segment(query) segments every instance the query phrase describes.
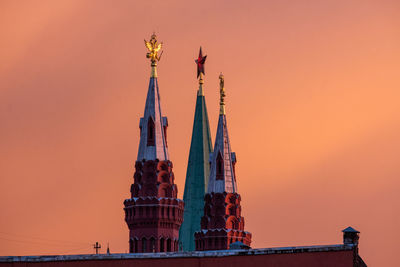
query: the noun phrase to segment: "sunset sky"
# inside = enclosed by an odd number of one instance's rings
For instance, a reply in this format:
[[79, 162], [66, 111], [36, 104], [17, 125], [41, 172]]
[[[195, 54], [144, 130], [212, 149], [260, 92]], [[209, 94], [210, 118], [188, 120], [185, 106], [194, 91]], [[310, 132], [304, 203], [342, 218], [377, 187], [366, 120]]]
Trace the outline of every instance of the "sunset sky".
[[393, 266], [397, 259], [400, 230], [400, 1], [281, 0], [245, 1], [154, 1], [60, 0], [22, 1], [2, 0], [0, 6], [0, 255], [76, 254], [93, 253], [92, 244], [98, 241], [114, 253], [128, 251], [128, 228], [124, 221], [123, 200], [129, 197], [139, 140], [139, 120], [143, 113], [150, 73], [150, 66], [143, 40], [155, 31], [159, 40], [164, 42], [164, 52], [158, 68], [162, 113], [169, 118], [168, 143], [180, 199], [183, 193], [193, 120], [197, 87], [195, 58], [201, 45], [207, 57], [204, 88], [214, 144], [219, 108], [219, 74], [223, 71], [225, 78], [227, 118], [232, 149], [237, 155], [236, 173], [247, 230], [253, 233], [252, 248], [343, 243], [341, 229], [351, 226], [360, 231], [360, 254], [369, 266]]

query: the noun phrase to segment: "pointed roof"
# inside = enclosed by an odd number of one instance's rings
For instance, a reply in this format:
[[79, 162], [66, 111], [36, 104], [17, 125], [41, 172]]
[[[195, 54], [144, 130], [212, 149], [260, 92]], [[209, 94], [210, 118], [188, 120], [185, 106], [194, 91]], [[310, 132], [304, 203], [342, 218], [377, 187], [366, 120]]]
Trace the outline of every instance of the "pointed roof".
[[183, 197], [185, 205], [184, 214], [184, 219], [180, 231], [180, 238], [182, 245], [184, 251], [195, 251], [195, 246], [194, 233], [201, 230], [200, 223], [204, 208], [204, 196], [208, 186], [209, 172], [210, 167], [209, 162], [209, 156], [212, 150], [212, 144], [209, 123], [205, 98], [203, 90], [203, 73], [200, 73], [199, 88], [197, 95], [192, 135], [185, 184], [184, 196]]
[[183, 199], [185, 204], [184, 215], [184, 219], [180, 231], [180, 238], [184, 251], [194, 251], [195, 249], [194, 233], [200, 230], [200, 222], [204, 207], [204, 196], [207, 189], [209, 176], [209, 156], [212, 150], [212, 145], [206, 104], [204, 95], [197, 95], [195, 114], [188, 164], [186, 177], [184, 194]]
[[158, 83], [157, 77], [152, 76], [150, 79], [144, 112], [144, 116], [140, 120], [140, 124], [139, 126], [141, 130], [139, 147], [137, 159], [139, 161], [144, 160], [169, 160], [169, 156], [168, 151], [165, 134], [166, 127], [168, 126], [168, 122], [167, 117], [162, 117]]
[[166, 138], [166, 129], [168, 125], [167, 117], [162, 117], [159, 90], [157, 76], [157, 62], [160, 60], [162, 52], [159, 54], [160, 50], [162, 47], [162, 43], [158, 43], [157, 36], [153, 33], [149, 42], [145, 40], [145, 45], [148, 50], [146, 57], [150, 59], [151, 63], [151, 73], [147, 96], [144, 111], [144, 115], [140, 120], [140, 140], [137, 161], [146, 160], [169, 160]]
[[237, 192], [236, 178], [234, 172], [233, 165], [236, 161], [236, 157], [235, 153], [231, 152], [231, 147], [228, 134], [226, 115], [221, 113], [219, 116], [217, 132], [215, 141], [214, 152], [210, 156], [210, 160], [211, 164], [209, 184], [207, 193], [217, 192], [221, 193], [225, 192], [229, 193], [233, 193]]
[[210, 156], [210, 160], [211, 164], [209, 184], [207, 193], [221, 193], [225, 192], [229, 193], [233, 193], [237, 192], [237, 187], [234, 169], [234, 165], [236, 162], [236, 157], [235, 153], [231, 151], [231, 147], [228, 133], [224, 99], [225, 95], [224, 82], [224, 78], [221, 73], [220, 78], [220, 93], [221, 97], [220, 104], [220, 112], [216, 137], [215, 141], [214, 152]]

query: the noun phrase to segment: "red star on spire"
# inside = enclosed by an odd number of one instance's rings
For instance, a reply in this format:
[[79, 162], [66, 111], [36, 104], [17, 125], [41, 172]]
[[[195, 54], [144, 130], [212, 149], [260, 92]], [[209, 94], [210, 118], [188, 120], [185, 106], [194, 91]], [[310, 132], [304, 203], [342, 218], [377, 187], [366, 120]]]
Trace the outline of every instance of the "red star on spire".
[[195, 60], [195, 61], [197, 65], [197, 78], [199, 77], [201, 73], [204, 74], [205, 74], [204, 70], [204, 66], [205, 62], [207, 56], [202, 57], [202, 49], [200, 46], [200, 49], [198, 59]]

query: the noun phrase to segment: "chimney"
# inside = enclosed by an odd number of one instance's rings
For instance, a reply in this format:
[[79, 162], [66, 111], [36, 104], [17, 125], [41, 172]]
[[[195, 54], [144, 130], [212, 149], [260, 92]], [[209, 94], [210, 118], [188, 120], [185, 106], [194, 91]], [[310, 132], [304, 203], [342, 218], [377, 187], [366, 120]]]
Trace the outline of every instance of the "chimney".
[[352, 244], [357, 246], [358, 245], [359, 235], [360, 232], [349, 226], [349, 227], [345, 228], [347, 229], [342, 230], [343, 234], [343, 243], [346, 244]]

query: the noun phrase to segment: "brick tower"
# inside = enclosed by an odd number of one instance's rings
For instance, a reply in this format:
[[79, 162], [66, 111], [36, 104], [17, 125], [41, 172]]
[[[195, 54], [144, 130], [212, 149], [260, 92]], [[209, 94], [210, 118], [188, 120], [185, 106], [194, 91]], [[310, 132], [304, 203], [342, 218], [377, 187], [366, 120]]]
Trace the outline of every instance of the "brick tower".
[[231, 152], [231, 148], [228, 133], [224, 99], [225, 95], [224, 82], [224, 78], [221, 73], [220, 78], [220, 112], [216, 137], [214, 151], [210, 156], [210, 175], [207, 192], [204, 199], [204, 215], [201, 220], [201, 231], [195, 232], [195, 240], [196, 250], [218, 250], [229, 249], [231, 244], [237, 242], [238, 247], [250, 247], [251, 241], [251, 233], [244, 231], [244, 219], [241, 215], [241, 208], [240, 204], [241, 198], [237, 191], [235, 169], [236, 157], [235, 153]]
[[204, 69], [204, 65], [206, 56], [203, 57], [201, 47], [200, 49], [199, 56], [196, 61], [198, 70], [197, 75], [199, 79], [199, 88], [197, 92], [197, 96], [194, 119], [191, 143], [187, 169], [184, 194], [183, 198], [185, 203], [184, 218], [180, 231], [180, 239], [184, 251], [191, 251], [195, 250], [194, 232], [200, 231], [200, 222], [204, 207], [204, 197], [207, 189], [210, 169], [209, 160], [209, 155], [212, 150], [211, 136], [205, 98], [203, 89], [204, 79], [203, 81]]
[[183, 219], [183, 214], [184, 206], [183, 201], [177, 198], [177, 187], [174, 183], [174, 175], [172, 171], [173, 165], [169, 158], [166, 136], [167, 131], [168, 121], [166, 117], [162, 117], [161, 110], [156, 65], [160, 58], [158, 53], [162, 45], [157, 42], [155, 33], [153, 34], [149, 42], [145, 42], [148, 49], [147, 57], [151, 59], [151, 74], [144, 112], [144, 116], [140, 120], [140, 140], [137, 160], [135, 164], [134, 182], [131, 187], [131, 198], [124, 200], [125, 220], [129, 228], [129, 252], [133, 253], [178, 251], [179, 247], [179, 229]]

